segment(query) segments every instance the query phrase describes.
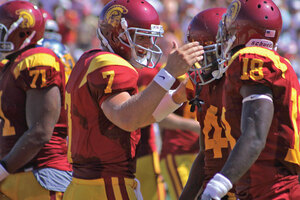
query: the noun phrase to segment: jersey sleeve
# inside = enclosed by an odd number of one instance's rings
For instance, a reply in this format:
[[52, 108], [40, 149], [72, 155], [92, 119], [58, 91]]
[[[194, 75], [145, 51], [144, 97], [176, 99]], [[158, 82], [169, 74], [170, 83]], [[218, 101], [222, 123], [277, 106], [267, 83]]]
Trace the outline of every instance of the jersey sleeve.
[[24, 89], [24, 90], [45, 88], [54, 85], [61, 86], [64, 82], [64, 72], [62, 64], [59, 60], [59, 58], [53, 54], [45, 52], [39, 52], [41, 53], [36, 52], [26, 57], [19, 62], [14, 69], [13, 73], [16, 80]]
[[[287, 70], [288, 61], [284, 59], [280, 56], [274, 51], [259, 47], [247, 47], [237, 52], [232, 58], [229, 62], [229, 67], [228, 71], [227, 76], [233, 82], [242, 84], [262, 84], [267, 86], [271, 88], [274, 82], [280, 77], [285, 78], [285, 74]], [[239, 80], [238, 82], [235, 81]]]

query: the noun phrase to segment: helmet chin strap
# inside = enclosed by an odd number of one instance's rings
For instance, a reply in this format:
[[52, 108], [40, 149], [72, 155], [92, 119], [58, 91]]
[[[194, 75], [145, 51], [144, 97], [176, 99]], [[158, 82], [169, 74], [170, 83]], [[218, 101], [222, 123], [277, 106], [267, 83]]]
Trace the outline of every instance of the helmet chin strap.
[[212, 71], [212, 73], [211, 73], [213, 77], [213, 78], [218, 79], [222, 78], [223, 75], [226, 71], [228, 67], [227, 65], [227, 67], [224, 65], [225, 61], [218, 61], [218, 66], [220, 67], [216, 70]]
[[133, 66], [136, 68], [141, 69], [145, 66], [142, 65], [138, 62], [137, 62], [135, 58], [131, 58], [129, 61], [131, 65], [132, 63], [132, 67]]
[[25, 20], [21, 17], [11, 25], [7, 32], [7, 33], [4, 38], [4, 41], [7, 41], [8, 37], [13, 31], [19, 27], [19, 25]]
[[100, 28], [97, 28], [97, 37], [100, 39], [101, 43], [101, 47], [102, 45], [107, 48], [110, 52], [115, 53], [114, 51], [109, 44], [107, 40], [101, 32]]
[[232, 45], [236, 39], [236, 36], [234, 35], [230, 38], [229, 39], [227, 43], [226, 48], [224, 52], [224, 54], [227, 60], [228, 58], [228, 56], [227, 55]]
[[213, 78], [218, 79], [220, 79], [222, 76], [222, 72], [221, 74], [220, 70], [213, 70], [215, 71], [211, 71], [213, 72], [211, 73], [213, 77]]
[[142, 57], [138, 56], [135, 49], [135, 46], [129, 34], [128, 30], [128, 26], [127, 22], [125, 18], [121, 18], [121, 26], [123, 29], [131, 50], [131, 57], [129, 62], [135, 67], [140, 69], [147, 65], [147, 60], [146, 56]]
[[35, 36], [36, 32], [37, 31], [33, 31], [30, 35], [30, 36], [25, 39], [23, 43], [20, 47], [19, 49], [23, 49], [25, 47], [29, 44], [30, 44], [31, 41], [34, 36]]

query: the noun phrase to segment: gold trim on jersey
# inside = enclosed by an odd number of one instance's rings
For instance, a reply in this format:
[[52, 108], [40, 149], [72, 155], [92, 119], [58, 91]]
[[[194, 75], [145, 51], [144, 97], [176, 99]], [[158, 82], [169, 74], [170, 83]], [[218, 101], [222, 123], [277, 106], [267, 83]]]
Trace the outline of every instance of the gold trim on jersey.
[[13, 72], [16, 79], [17, 78], [18, 78], [20, 74], [20, 72], [26, 69], [28, 69], [40, 66], [47, 66], [55, 68], [56, 71], [60, 71], [60, 63], [56, 60], [54, 56], [46, 53], [37, 53], [27, 57], [20, 62], [18, 63]]
[[103, 67], [111, 65], [125, 66], [133, 70], [137, 73], [138, 73], [134, 67], [128, 62], [122, 58], [114, 54], [102, 54], [97, 56], [91, 61], [91, 62], [88, 69], [83, 78], [79, 86], [79, 88], [83, 86], [87, 81], [87, 75], [96, 70]]
[[273, 61], [273, 62], [275, 66], [276, 67], [282, 71], [282, 77], [285, 78], [285, 72], [287, 71], [287, 67], [286, 64], [282, 63], [280, 60], [280, 56], [275, 54], [275, 52], [271, 50], [259, 47], [247, 47], [240, 50], [233, 55], [229, 61], [228, 66], [230, 66], [235, 59], [240, 55], [247, 54], [252, 53], [250, 54], [255, 54], [257, 55], [266, 57]]

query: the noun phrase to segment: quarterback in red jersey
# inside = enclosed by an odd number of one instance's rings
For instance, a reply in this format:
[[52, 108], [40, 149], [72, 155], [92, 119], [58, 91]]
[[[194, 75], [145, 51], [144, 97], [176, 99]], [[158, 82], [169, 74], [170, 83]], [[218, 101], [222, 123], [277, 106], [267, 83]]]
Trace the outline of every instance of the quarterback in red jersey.
[[135, 67], [155, 67], [162, 53], [156, 42], [158, 37], [162, 37], [163, 32], [157, 12], [147, 1], [139, 0], [132, 1], [122, 0], [114, 0], [107, 3], [100, 14], [97, 32], [103, 49], [93, 49], [85, 52], [77, 62], [71, 73], [66, 89], [66, 108], [68, 113], [69, 141], [68, 153], [69, 159], [73, 166], [73, 179], [65, 194], [63, 199], [90, 199], [94, 198], [103, 199], [141, 199], [137, 180], [134, 175], [136, 166], [136, 146], [140, 139], [140, 128], [162, 119], [181, 105], [186, 99], [184, 87], [180, 87], [173, 93], [168, 92], [177, 77], [187, 72], [192, 64], [202, 59], [203, 47], [196, 42], [186, 44], [178, 48], [176, 44], [170, 55], [165, 68], [160, 70], [146, 89], [139, 93], [137, 84], [138, 73]]
[[242, 200], [248, 200], [253, 199], [257, 200], [274, 199], [295, 200], [300, 198], [300, 186], [298, 175], [300, 171], [299, 132], [300, 125], [299, 98], [300, 86], [296, 75], [288, 60], [280, 56], [275, 50], [282, 26], [281, 14], [277, 6], [270, 0], [234, 0], [229, 6], [220, 24], [217, 40], [222, 44], [222, 52], [220, 58], [228, 61], [228, 68], [226, 72], [226, 78], [223, 95], [224, 99], [225, 118], [228, 122], [231, 136], [236, 139], [236, 143], [224, 166], [208, 183], [202, 195], [202, 200], [213, 199], [220, 199], [235, 183], [236, 197]]
[[[220, 53], [219, 51], [220, 45], [216, 43], [216, 38], [218, 30], [218, 25], [224, 13], [226, 13], [226, 8], [211, 8], [200, 12], [193, 18], [188, 27], [187, 34], [188, 41], [199, 41], [204, 47], [205, 52], [203, 61], [201, 61], [200, 65], [194, 65], [189, 72], [191, 80], [194, 86], [194, 92], [199, 94], [199, 99], [204, 102], [199, 109], [197, 113], [197, 118], [201, 126], [200, 141], [200, 151], [193, 164], [188, 181], [179, 199], [195, 199], [195, 198], [201, 188], [200, 194], [206, 186], [207, 182], [213, 177], [215, 173], [219, 172], [224, 164], [231, 150], [235, 144], [235, 139], [229, 136], [228, 124], [223, 117], [224, 111], [222, 105], [222, 93], [225, 80], [225, 76], [223, 76], [224, 68], [225, 66], [222, 61], [216, 59], [216, 55]], [[224, 199], [235, 199], [234, 194], [229, 192]]]
[[0, 194], [10, 199], [62, 199], [62, 194], [69, 184], [72, 177], [71, 170], [71, 166], [67, 160], [67, 145], [66, 141], [67, 133], [66, 113], [64, 109], [64, 102], [65, 82], [64, 67], [57, 56], [50, 50], [46, 48], [36, 46], [37, 41], [41, 39], [44, 33], [44, 21], [41, 13], [39, 9], [31, 3], [24, 1], [10, 1], [0, 6], [0, 24], [1, 34], [0, 49], [1, 53], [5, 54], [8, 61], [2, 68], [0, 77], [0, 115], [1, 119], [0, 152]]

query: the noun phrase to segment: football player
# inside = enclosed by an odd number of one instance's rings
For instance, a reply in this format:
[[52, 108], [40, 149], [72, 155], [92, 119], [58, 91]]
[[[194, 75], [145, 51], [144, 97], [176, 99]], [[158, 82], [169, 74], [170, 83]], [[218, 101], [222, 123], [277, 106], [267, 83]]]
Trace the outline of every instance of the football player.
[[[179, 199], [195, 199], [195, 198], [201, 188], [200, 194], [206, 186], [209, 179], [213, 177], [215, 173], [219, 172], [224, 164], [229, 154], [235, 143], [234, 139], [228, 135], [227, 122], [221, 117], [224, 111], [222, 105], [222, 93], [225, 80], [223, 74], [225, 70], [225, 62], [216, 58], [220, 53], [220, 45], [216, 41], [219, 23], [223, 16], [226, 12], [226, 8], [211, 8], [200, 12], [192, 19], [188, 27], [187, 34], [187, 41], [197, 41], [204, 46], [205, 51], [203, 60], [192, 67], [189, 71], [190, 79], [194, 86], [194, 93], [198, 94], [198, 101], [203, 101], [204, 103], [197, 110], [197, 118], [201, 126], [201, 131], [199, 139], [200, 145], [200, 151], [193, 164], [188, 181]], [[234, 193], [232, 191], [223, 198], [226, 199], [235, 199]]]
[[63, 106], [64, 102], [65, 82], [64, 67], [57, 56], [49, 49], [42, 47], [37, 47], [37, 42], [43, 37], [45, 25], [42, 14], [38, 8], [31, 3], [26, 1], [10, 1], [0, 5], [0, 32], [1, 30], [0, 52], [6, 55], [7, 63], [2, 67], [0, 83], [0, 115], [1, 119], [0, 152], [0, 189], [1, 199], [4, 195], [9, 199], [34, 199], [38, 200], [49, 199], [62, 199], [62, 194], [70, 182], [72, 177], [71, 172], [71, 166], [67, 160], [67, 151], [66, 140], [67, 132], [66, 113]]
[[224, 166], [208, 183], [202, 195], [202, 200], [213, 199], [220, 199], [235, 185], [237, 198], [244, 200], [257, 199], [255, 200], [276, 199], [295, 200], [300, 198], [300, 186], [298, 175], [300, 170], [299, 133], [300, 118], [299, 114], [300, 86], [296, 75], [289, 61], [279, 55], [276, 51], [276, 46], [282, 27], [282, 19], [280, 11], [272, 0], [234, 0], [229, 6], [219, 26], [217, 41], [222, 43], [222, 52], [219, 59], [228, 60], [224, 90], [224, 119], [229, 123], [226, 129], [231, 137], [235, 138], [236, 143]]
[[139, 185], [134, 175], [136, 166], [136, 146], [140, 139], [140, 128], [162, 119], [181, 105], [186, 100], [184, 84], [173, 92], [168, 92], [175, 81], [175, 77], [185, 74], [192, 64], [202, 59], [203, 47], [197, 42], [189, 43], [179, 47], [174, 43], [174, 48], [170, 54], [165, 68], [159, 71], [147, 88], [140, 93], [137, 93], [137, 86], [138, 74], [135, 68], [147, 67], [154, 68], [158, 62], [162, 53], [156, 42], [158, 37], [162, 37], [163, 31], [157, 12], [147, 1], [139, 0], [132, 1], [122, 0], [114, 0], [106, 4], [100, 14], [97, 32], [103, 48], [86, 51], [77, 62], [70, 76], [66, 89], [66, 108], [68, 112], [69, 142], [69, 160], [73, 165], [73, 179], [64, 196], [65, 199], [91, 199], [96, 197], [100, 199], [140, 199]]
[[39, 42], [40, 45], [50, 49], [54, 51], [56, 54], [61, 60], [65, 67], [66, 79], [66, 83], [75, 64], [75, 62], [68, 47], [61, 42], [61, 36], [59, 33], [59, 28], [57, 23], [48, 12], [43, 9], [40, 8], [41, 11], [43, 15], [45, 22], [45, 31], [43, 39]]

